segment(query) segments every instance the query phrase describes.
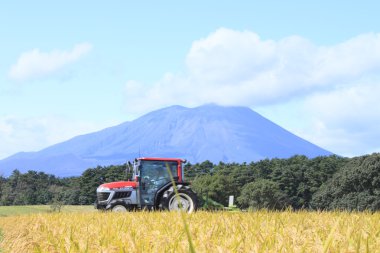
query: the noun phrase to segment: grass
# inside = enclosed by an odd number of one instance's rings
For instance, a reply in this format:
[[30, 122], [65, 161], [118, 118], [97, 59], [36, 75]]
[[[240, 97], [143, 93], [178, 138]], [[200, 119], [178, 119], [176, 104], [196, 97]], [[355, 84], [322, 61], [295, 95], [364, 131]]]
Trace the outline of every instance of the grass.
[[[47, 213], [51, 212], [51, 209], [49, 205], [32, 205], [28, 206], [26, 205], [24, 206], [0, 206], [0, 217], [12, 216], [17, 215], [22, 215], [40, 213]], [[63, 212], [84, 212], [95, 211], [94, 207], [92, 206], [73, 206], [67, 205], [69, 206], [63, 206], [62, 211]]]
[[[281, 212], [258, 211], [250, 212], [199, 212], [185, 215], [194, 248], [198, 252], [380, 252], [380, 213], [368, 213], [287, 211]], [[121, 213], [99, 212], [62, 212], [60, 213], [42, 213], [4, 217], [0, 217], [0, 227], [3, 231], [3, 240], [0, 245], [4, 252], [189, 252], [189, 241], [184, 230], [182, 217], [176, 212], [141, 212]]]

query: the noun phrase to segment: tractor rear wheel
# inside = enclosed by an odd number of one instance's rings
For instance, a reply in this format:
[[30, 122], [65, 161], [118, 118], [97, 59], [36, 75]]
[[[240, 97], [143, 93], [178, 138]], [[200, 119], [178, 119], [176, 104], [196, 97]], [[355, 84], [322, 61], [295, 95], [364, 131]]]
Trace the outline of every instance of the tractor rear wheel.
[[197, 198], [196, 194], [192, 191], [190, 187], [188, 186], [179, 185], [178, 188], [178, 196], [176, 196], [173, 186], [168, 189], [162, 196], [160, 203], [160, 209], [164, 210], [175, 211], [184, 211], [190, 213], [196, 210], [197, 208]]

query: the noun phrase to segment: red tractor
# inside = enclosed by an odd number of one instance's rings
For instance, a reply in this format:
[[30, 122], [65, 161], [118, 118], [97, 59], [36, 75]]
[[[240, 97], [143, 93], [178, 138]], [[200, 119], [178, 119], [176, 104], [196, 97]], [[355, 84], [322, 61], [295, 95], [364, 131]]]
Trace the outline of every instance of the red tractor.
[[[196, 194], [191, 189], [188, 183], [184, 182], [183, 164], [187, 161], [181, 159], [167, 158], [137, 158], [133, 163], [128, 163], [129, 168], [133, 167], [133, 181], [123, 181], [107, 183], [100, 185], [97, 189], [97, 200], [94, 207], [103, 210], [111, 210], [117, 212], [123, 212], [136, 209], [157, 210], [182, 210], [190, 213], [196, 210], [198, 205]], [[176, 196], [171, 177], [172, 176], [178, 191], [178, 196]]]

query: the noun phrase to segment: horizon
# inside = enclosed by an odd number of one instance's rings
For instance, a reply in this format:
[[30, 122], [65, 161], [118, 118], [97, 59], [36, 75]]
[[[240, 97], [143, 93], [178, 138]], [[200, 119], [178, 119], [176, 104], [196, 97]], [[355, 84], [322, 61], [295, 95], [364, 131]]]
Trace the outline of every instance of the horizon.
[[293, 1], [281, 2], [272, 1], [262, 2], [240, 1], [235, 3], [223, 2], [200, 2], [178, 3], [174, 1], [164, 3], [137, 3], [118, 1], [112, 3], [80, 2], [47, 3], [43, 1], [24, 2], [17, 0], [3, 5], [0, 11], [0, 30], [3, 31], [0, 66], [0, 160], [20, 152], [37, 151], [76, 136], [97, 131], [135, 119], [152, 111], [174, 105], [190, 108], [212, 103], [224, 106], [240, 106], [247, 107], [294, 134], [333, 153], [348, 157], [380, 152], [380, 130], [380, 109], [377, 105], [377, 95], [380, 91], [380, 22], [377, 11], [380, 3], [376, 1], [363, 1], [359, 3], [319, 1], [311, 2]]

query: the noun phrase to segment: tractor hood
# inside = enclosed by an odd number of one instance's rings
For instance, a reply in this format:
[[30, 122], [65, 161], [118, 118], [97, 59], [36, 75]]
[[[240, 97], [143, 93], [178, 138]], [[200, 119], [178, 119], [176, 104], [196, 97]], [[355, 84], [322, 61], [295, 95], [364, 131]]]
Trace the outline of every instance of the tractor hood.
[[136, 188], [137, 183], [133, 181], [119, 181], [117, 182], [113, 182], [107, 183], [100, 185], [98, 189], [104, 188], [102, 189], [108, 188], [110, 190], [114, 189], [127, 188]]

